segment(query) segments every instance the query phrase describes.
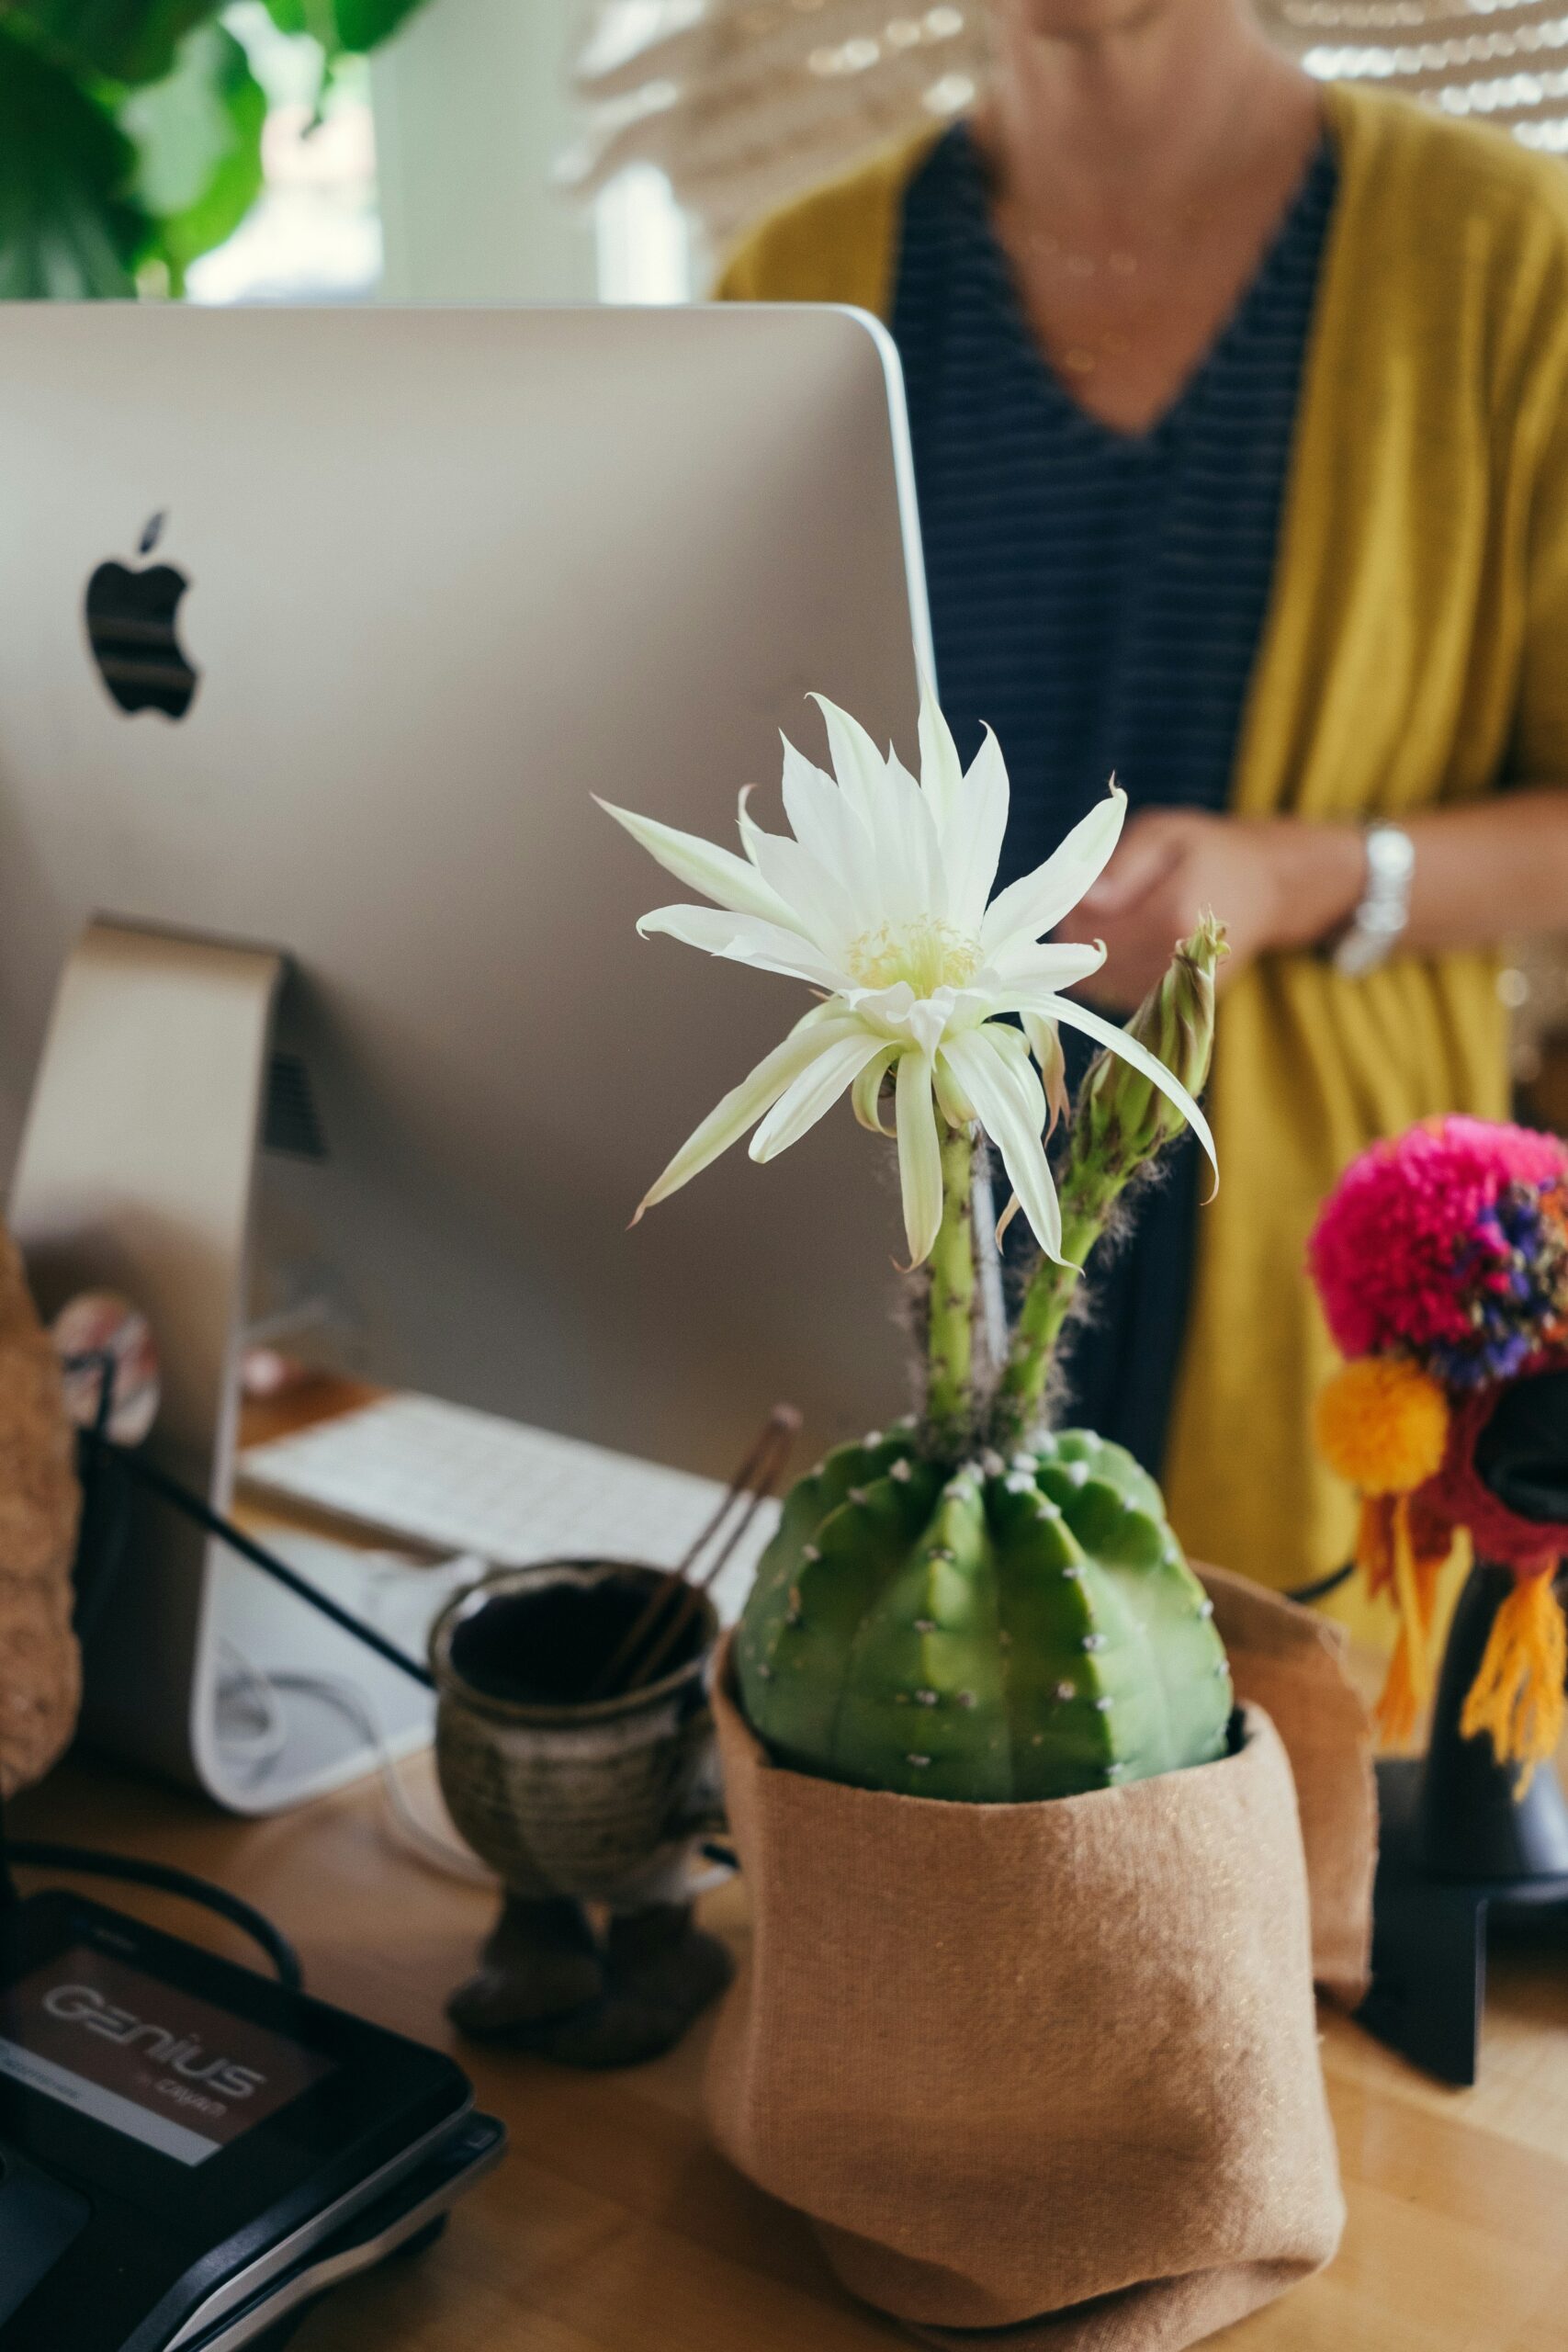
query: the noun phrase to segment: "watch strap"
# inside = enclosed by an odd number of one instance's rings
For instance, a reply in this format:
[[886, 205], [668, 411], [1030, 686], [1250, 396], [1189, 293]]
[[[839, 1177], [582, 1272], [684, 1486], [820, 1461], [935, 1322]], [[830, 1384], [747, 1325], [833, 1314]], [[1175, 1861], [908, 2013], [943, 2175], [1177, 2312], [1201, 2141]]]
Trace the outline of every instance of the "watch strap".
[[1378, 823], [1368, 827], [1364, 835], [1366, 882], [1361, 899], [1330, 951], [1333, 966], [1343, 977], [1359, 978], [1385, 963], [1408, 924], [1416, 848], [1409, 833], [1396, 825]]

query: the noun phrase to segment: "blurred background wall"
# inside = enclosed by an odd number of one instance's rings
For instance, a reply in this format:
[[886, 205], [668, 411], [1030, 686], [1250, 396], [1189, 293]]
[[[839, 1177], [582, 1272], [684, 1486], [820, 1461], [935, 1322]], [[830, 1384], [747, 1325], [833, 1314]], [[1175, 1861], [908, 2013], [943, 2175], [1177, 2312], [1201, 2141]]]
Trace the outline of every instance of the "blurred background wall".
[[595, 223], [592, 207], [561, 199], [550, 176], [550, 164], [573, 141], [580, 119], [568, 75], [577, 13], [571, 0], [431, 0], [372, 61], [369, 79], [384, 249], [380, 291], [388, 298], [593, 300], [599, 290]]

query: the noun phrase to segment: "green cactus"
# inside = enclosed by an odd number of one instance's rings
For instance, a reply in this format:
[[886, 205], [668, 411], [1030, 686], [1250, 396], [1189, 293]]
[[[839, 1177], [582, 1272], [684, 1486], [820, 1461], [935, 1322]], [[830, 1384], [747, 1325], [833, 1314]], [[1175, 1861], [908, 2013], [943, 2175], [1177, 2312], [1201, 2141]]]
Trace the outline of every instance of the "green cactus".
[[1209, 1603], [1168, 1527], [1158, 1487], [1124, 1450], [1085, 1431], [1048, 1433], [1010, 1461], [989, 1453], [952, 1474], [920, 1453], [913, 1425], [837, 1450], [792, 1490], [739, 1627], [734, 1654], [745, 1714], [781, 1762], [843, 1782], [919, 1796], [997, 1803], [1084, 1793], [1215, 1758], [1224, 1751], [1233, 1692]]

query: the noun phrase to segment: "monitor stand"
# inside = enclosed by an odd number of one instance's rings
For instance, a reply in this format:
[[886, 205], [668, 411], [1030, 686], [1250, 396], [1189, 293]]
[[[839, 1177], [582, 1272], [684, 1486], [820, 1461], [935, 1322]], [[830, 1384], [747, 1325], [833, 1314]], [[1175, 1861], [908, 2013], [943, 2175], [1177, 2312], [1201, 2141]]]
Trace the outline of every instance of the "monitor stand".
[[[163, 1405], [148, 1451], [160, 1466], [226, 1513], [231, 1490], [254, 1177], [283, 958], [276, 953], [98, 921], [88, 926], [69, 959], [58, 991], [19, 1150], [8, 1215], [44, 1319], [86, 1289], [120, 1292], [148, 1315], [162, 1360]], [[152, 1497], [141, 1494], [124, 1563], [86, 1643], [82, 1731], [89, 1742], [197, 1787], [236, 1813], [270, 1813], [358, 1777], [375, 1761], [365, 1730], [322, 1684], [331, 1676], [356, 1686], [399, 1753], [429, 1737], [430, 1700], [417, 1686]], [[256, 1737], [257, 1687], [274, 1715], [265, 1741]]]

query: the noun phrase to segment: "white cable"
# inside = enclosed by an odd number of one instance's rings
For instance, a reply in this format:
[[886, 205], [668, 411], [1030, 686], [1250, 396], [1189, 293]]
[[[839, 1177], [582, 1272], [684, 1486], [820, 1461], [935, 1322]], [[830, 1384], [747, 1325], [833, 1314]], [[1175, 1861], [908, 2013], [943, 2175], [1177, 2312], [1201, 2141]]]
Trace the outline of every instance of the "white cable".
[[[217, 1687], [220, 1713], [219, 1736], [228, 1759], [253, 1778], [259, 1778], [276, 1764], [287, 1745], [288, 1725], [270, 1679], [230, 1640], [221, 1636], [217, 1646], [231, 1670]], [[237, 1697], [251, 1703], [259, 1720], [254, 1732], [238, 1727], [233, 1711]]]
[[389, 1811], [407, 1848], [429, 1867], [468, 1883], [494, 1887], [496, 1875], [467, 1849], [432, 1829], [415, 1813], [398, 1772], [396, 1760], [368, 1691], [346, 1679], [331, 1676], [285, 1672], [262, 1676], [274, 1691], [295, 1692], [321, 1699], [349, 1717], [372, 1748]]
[[237, 1694], [243, 1693], [261, 1719], [254, 1734], [235, 1733], [231, 1715], [220, 1733], [227, 1756], [254, 1781], [259, 1779], [276, 1763], [288, 1742], [288, 1724], [278, 1693], [288, 1691], [322, 1700], [347, 1715], [372, 1749], [389, 1810], [404, 1841], [426, 1865], [473, 1883], [495, 1884], [494, 1874], [466, 1849], [430, 1828], [416, 1814], [402, 1785], [384, 1728], [367, 1691], [345, 1678], [292, 1673], [272, 1673], [259, 1667], [225, 1636], [218, 1645], [230, 1665], [230, 1676], [218, 1686], [220, 1705], [232, 1707]]

